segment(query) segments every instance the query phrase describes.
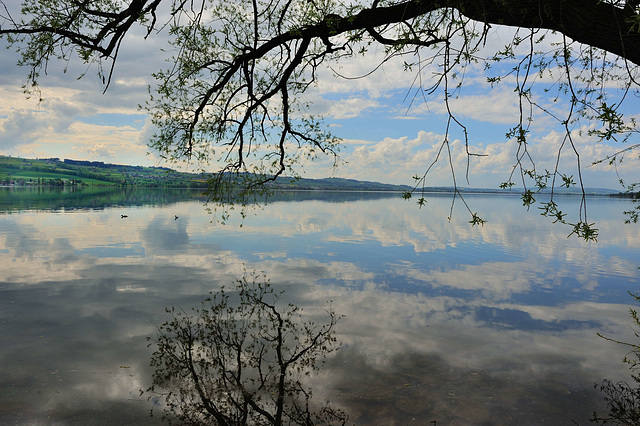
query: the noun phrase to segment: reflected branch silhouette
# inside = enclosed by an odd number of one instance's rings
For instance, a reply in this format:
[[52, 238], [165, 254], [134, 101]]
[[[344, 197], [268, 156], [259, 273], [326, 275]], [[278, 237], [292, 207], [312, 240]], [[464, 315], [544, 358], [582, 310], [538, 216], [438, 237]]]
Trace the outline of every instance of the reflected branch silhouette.
[[147, 391], [150, 400], [157, 399], [162, 407], [164, 420], [172, 424], [265, 425], [295, 424], [300, 425], [333, 424], [345, 424], [348, 416], [326, 403], [318, 404], [312, 400], [312, 390], [303, 383], [303, 378], [319, 368], [320, 360], [339, 347], [333, 333], [338, 317], [331, 307], [327, 308], [328, 321], [319, 325], [303, 317], [301, 310], [298, 306], [281, 302], [281, 293], [275, 292], [265, 275], [253, 272], [237, 280], [234, 287], [228, 292], [223, 288], [203, 301], [201, 306], [188, 312], [180, 308], [166, 308], [172, 318], [158, 327], [156, 338], [149, 338], [149, 346], [154, 347], [150, 365], [154, 368], [152, 385]]
[[[599, 425], [626, 425], [633, 426], [640, 425], [640, 343], [629, 343], [610, 338], [599, 334], [599, 336], [607, 340], [629, 347], [631, 351], [622, 361], [627, 363], [631, 372], [632, 384], [623, 381], [617, 382], [613, 382], [610, 380], [605, 380], [600, 384], [595, 385], [604, 394], [604, 398], [607, 404], [608, 413], [602, 418], [598, 413], [594, 413], [591, 420]], [[629, 313], [633, 323], [635, 337], [640, 338], [640, 318], [638, 312], [630, 307]], [[640, 294], [629, 293], [638, 302], [640, 302]]]

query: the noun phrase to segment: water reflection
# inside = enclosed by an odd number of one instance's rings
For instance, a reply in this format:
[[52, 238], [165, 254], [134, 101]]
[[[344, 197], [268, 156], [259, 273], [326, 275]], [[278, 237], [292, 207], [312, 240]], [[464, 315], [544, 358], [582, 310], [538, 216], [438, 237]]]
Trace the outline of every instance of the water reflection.
[[186, 200], [205, 200], [201, 190], [137, 188], [89, 187], [52, 187], [32, 186], [0, 187], [0, 212], [14, 212], [24, 210], [73, 211], [79, 209], [103, 209], [109, 207], [122, 206], [165, 205]]
[[625, 379], [624, 350], [596, 337], [596, 331], [628, 341], [633, 339], [627, 325], [628, 290], [639, 288], [637, 262], [640, 252], [639, 228], [623, 224], [622, 211], [627, 208], [623, 200], [593, 199], [589, 210], [601, 230], [598, 244], [566, 238], [566, 229], [553, 226], [535, 213], [525, 214], [517, 197], [473, 197], [474, 206], [489, 222], [483, 227], [471, 227], [463, 213], [447, 220], [450, 199], [434, 197], [422, 211], [395, 197], [357, 199], [353, 193], [348, 200], [276, 201], [242, 223], [215, 224], [198, 201], [185, 200], [163, 204], [115, 205], [97, 210], [65, 209], [50, 211], [19, 209], [21, 213], [0, 215], [0, 334], [4, 343], [0, 348], [0, 417], [10, 423], [112, 424], [121, 423], [150, 424], [148, 402], [138, 394], [150, 384], [149, 351], [145, 340], [165, 319], [164, 306], [197, 306], [204, 296], [243, 275], [244, 268], [266, 271], [276, 289], [286, 290], [286, 299], [320, 319], [325, 300], [332, 300], [335, 311], [345, 315], [336, 332], [343, 346], [313, 382], [314, 395], [337, 402], [356, 424], [427, 424], [434, 419], [443, 424], [539, 424], [543, 421], [555, 424], [583, 423], [602, 401], [592, 386], [603, 378]]
[[150, 400], [158, 400], [165, 415], [171, 420], [177, 419], [181, 424], [214, 425], [309, 425], [345, 424], [347, 418], [344, 413], [323, 402], [312, 399], [312, 391], [305, 382], [306, 377], [316, 371], [321, 361], [337, 347], [334, 332], [338, 317], [328, 305], [325, 320], [320, 324], [305, 319], [298, 306], [280, 303], [281, 293], [275, 292], [264, 275], [252, 272], [238, 279], [229, 289], [215, 292], [198, 307], [188, 310], [173, 307], [168, 309], [171, 319], [159, 326], [155, 337], [150, 339], [154, 350], [151, 363], [154, 369], [152, 386], [147, 390]]

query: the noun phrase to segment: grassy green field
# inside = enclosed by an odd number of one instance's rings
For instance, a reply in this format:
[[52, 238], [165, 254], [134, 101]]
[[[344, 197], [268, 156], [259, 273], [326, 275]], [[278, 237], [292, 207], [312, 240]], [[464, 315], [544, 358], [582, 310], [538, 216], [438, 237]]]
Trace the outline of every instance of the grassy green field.
[[[15, 157], [0, 156], [0, 185], [15, 185], [84, 186], [184, 188], [206, 189], [208, 184], [207, 175], [178, 172], [165, 167], [150, 167], [110, 164], [100, 162], [51, 159], [26, 159]], [[288, 177], [278, 177], [275, 182], [270, 182], [268, 186], [274, 190], [344, 191], [388, 191], [403, 192], [413, 190], [409, 185], [393, 185], [383, 183], [340, 178], [308, 179], [304, 178], [296, 179]], [[458, 192], [477, 193], [511, 193], [517, 195], [523, 190], [515, 188], [509, 192], [496, 188], [457, 188]], [[585, 188], [586, 195], [609, 195], [614, 194], [625, 196], [618, 191], [604, 188]], [[556, 188], [555, 193], [582, 195], [582, 187]], [[451, 193], [453, 187], [429, 187], [425, 191]]]
[[80, 178], [75, 175], [61, 173], [51, 172], [23, 171], [9, 175], [14, 180], [18, 180], [22, 179], [27, 180], [50, 179], [60, 179], [64, 181], [81, 180], [83, 184], [88, 185], [111, 186], [115, 186], [115, 183], [91, 178]]
[[45, 185], [76, 184], [96, 186], [184, 186], [188, 187], [204, 185], [201, 176], [184, 173], [175, 172], [165, 168], [146, 167], [108, 164], [96, 162], [50, 159], [25, 159], [14, 157], [0, 157], [0, 183], [7, 184], [35, 184], [39, 183]]
[[[148, 167], [110, 164], [99, 162], [51, 159], [26, 159], [15, 157], [0, 156], [0, 184], [32, 185], [37, 184], [58, 186], [64, 185], [157, 187], [182, 188], [207, 188], [207, 175], [179, 172], [163, 167]], [[333, 178], [321, 179], [294, 179], [283, 177], [270, 184], [273, 189], [310, 190], [377, 191], [408, 191], [410, 187], [403, 185], [391, 185], [375, 182], [367, 182], [348, 179]]]

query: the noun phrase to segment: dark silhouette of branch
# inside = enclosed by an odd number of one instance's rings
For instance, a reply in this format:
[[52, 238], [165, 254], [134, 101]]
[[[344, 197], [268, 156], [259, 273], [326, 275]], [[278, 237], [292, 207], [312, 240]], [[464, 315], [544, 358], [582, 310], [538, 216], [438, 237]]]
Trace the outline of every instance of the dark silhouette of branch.
[[304, 374], [317, 368], [316, 362], [335, 349], [333, 332], [337, 319], [334, 312], [329, 310], [327, 323], [318, 327], [301, 316], [300, 309], [292, 305], [284, 306], [266, 281], [256, 281], [260, 276], [253, 274], [239, 279], [235, 288], [240, 300], [238, 304], [231, 304], [226, 290], [214, 294], [190, 314], [181, 309], [167, 309], [172, 318], [159, 327], [156, 338], [150, 340], [155, 349], [151, 364], [155, 368], [152, 385], [147, 391], [151, 397], [160, 397], [166, 406], [164, 416], [170, 420], [187, 421], [191, 424], [207, 424], [214, 420], [216, 424], [230, 425], [268, 424], [272, 425], [295, 424], [310, 426], [316, 424], [344, 424], [347, 418], [342, 412], [325, 405], [313, 404], [310, 391], [301, 381]]

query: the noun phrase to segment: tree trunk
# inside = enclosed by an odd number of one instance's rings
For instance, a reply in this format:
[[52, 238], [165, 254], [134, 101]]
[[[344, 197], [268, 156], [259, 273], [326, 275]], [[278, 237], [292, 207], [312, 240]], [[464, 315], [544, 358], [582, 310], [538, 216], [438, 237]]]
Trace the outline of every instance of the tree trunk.
[[365, 9], [353, 17], [343, 18], [332, 16], [317, 25], [309, 27], [302, 31], [313, 37], [324, 37], [358, 29], [373, 28], [390, 23], [406, 21], [443, 7], [454, 8], [467, 17], [476, 21], [492, 24], [526, 28], [539, 28], [557, 31], [578, 42], [605, 50], [640, 65], [640, 33], [636, 22], [640, 22], [634, 12], [605, 3], [600, 0], [411, 0], [394, 6]]

